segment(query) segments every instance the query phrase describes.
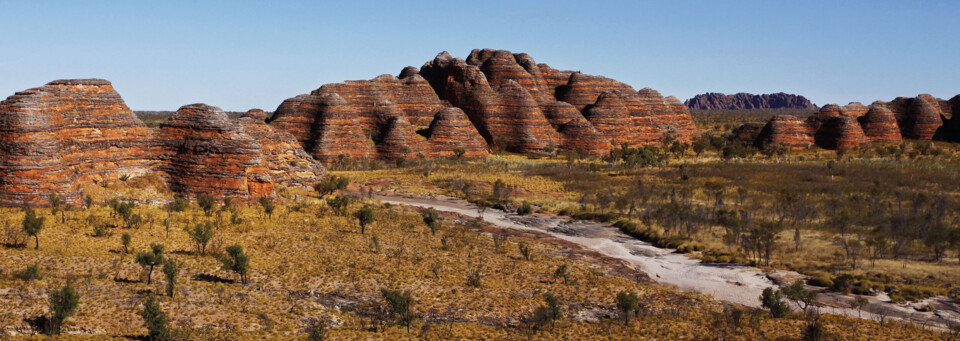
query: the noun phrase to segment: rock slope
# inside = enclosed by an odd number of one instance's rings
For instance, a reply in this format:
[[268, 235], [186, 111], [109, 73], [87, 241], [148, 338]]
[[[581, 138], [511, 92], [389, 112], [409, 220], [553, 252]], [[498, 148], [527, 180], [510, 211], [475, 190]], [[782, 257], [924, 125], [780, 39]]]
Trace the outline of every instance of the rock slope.
[[266, 115], [261, 111], [252, 111], [238, 121], [231, 120], [218, 108], [199, 104], [185, 106], [154, 131], [144, 125], [127, 106], [109, 82], [101, 79], [57, 80], [40, 87], [19, 92], [0, 103], [0, 204], [7, 206], [48, 205], [50, 194], [58, 194], [66, 204], [80, 204], [83, 186], [108, 178], [159, 172], [174, 190], [191, 194], [209, 194], [241, 198], [272, 197], [276, 183], [291, 186], [309, 186], [324, 174], [324, 168], [305, 152], [293, 136], [276, 131], [265, 124]]
[[[949, 100], [942, 100], [926, 94], [922, 94], [915, 97], [899, 97], [890, 102], [876, 101], [868, 107], [856, 101], [844, 106], [833, 104], [825, 105], [815, 114], [802, 123], [807, 134], [818, 146], [829, 149], [842, 149], [859, 147], [875, 143], [899, 143], [904, 139], [960, 141], [960, 120], [953, 119], [953, 113], [960, 110], [960, 94]], [[742, 142], [762, 148], [766, 143], [779, 140], [762, 134], [750, 139], [754, 125], [748, 124], [734, 130], [735, 136]], [[801, 148], [801, 144], [793, 143], [790, 147]], [[782, 118], [773, 117], [769, 124]]]
[[[672, 132], [680, 141], [690, 141], [699, 134], [686, 107], [673, 97], [664, 97], [652, 89], [635, 90], [627, 85], [608, 78], [554, 69], [544, 64], [537, 64], [530, 55], [502, 50], [476, 49], [464, 60], [443, 52], [419, 68], [405, 67], [396, 78], [386, 75], [367, 81], [353, 81], [325, 85], [309, 94], [288, 99], [277, 108], [269, 124], [277, 129], [293, 134], [312, 155], [325, 162], [343, 159], [432, 157], [451, 155], [453, 149], [464, 148], [469, 156], [484, 156], [488, 149], [504, 149], [517, 152], [544, 154], [562, 150], [601, 154], [620, 144], [637, 145], [658, 143], [666, 132]], [[455, 126], [438, 124], [449, 119], [449, 108], [457, 108], [467, 117]], [[434, 125], [463, 130], [438, 135]], [[463, 142], [452, 144], [452, 135]], [[343, 100], [331, 99], [335, 94]]]
[[691, 109], [702, 110], [731, 110], [754, 109], [816, 109], [817, 107], [809, 100], [802, 96], [780, 92], [771, 94], [758, 94], [740, 93], [728, 95], [721, 93], [710, 93], [700, 94], [693, 97], [683, 103]]
[[40, 87], [19, 92], [0, 103], [0, 198], [3, 205], [38, 205], [48, 203], [49, 194], [57, 194], [67, 203], [78, 203], [81, 198], [81, 184], [126, 174], [134, 175], [147, 172], [154, 166], [157, 149], [150, 130], [134, 115], [108, 81], [97, 79], [57, 80]]

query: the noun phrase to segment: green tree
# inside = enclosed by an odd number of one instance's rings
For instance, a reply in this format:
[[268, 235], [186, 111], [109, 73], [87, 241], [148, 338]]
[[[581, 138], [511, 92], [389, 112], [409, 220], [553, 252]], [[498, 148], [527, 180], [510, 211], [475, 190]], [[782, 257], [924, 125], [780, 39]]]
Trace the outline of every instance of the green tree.
[[520, 208], [517, 209], [517, 214], [523, 216], [523, 215], [527, 215], [533, 212], [532, 206], [527, 202], [523, 202]]
[[167, 326], [167, 319], [154, 295], [149, 295], [145, 302], [143, 310], [140, 313], [148, 330], [148, 339], [158, 341], [169, 340], [171, 336]]
[[391, 317], [396, 318], [396, 323], [407, 328], [408, 332], [410, 326], [418, 316], [410, 309], [415, 302], [409, 293], [396, 290], [390, 290], [385, 288], [381, 288], [381, 294], [384, 299], [391, 307]]
[[208, 244], [214, 237], [214, 227], [212, 222], [209, 221], [197, 224], [192, 228], [186, 227], [185, 230], [195, 245], [196, 249], [198, 255], [205, 255], [205, 249]]
[[227, 255], [222, 257], [221, 256], [222, 269], [226, 271], [231, 271], [237, 273], [240, 278], [242, 284], [247, 284], [247, 275], [249, 268], [249, 258], [243, 251], [242, 246], [235, 244], [226, 248]]
[[166, 292], [169, 297], [174, 298], [175, 288], [177, 284], [177, 277], [179, 273], [182, 266], [181, 264], [171, 259], [166, 261], [163, 266], [162, 271], [166, 279]]
[[326, 200], [329, 207], [331, 207], [338, 216], [342, 216], [346, 214], [346, 210], [350, 203], [350, 197], [342, 195], [337, 195], [336, 197]]
[[50, 203], [51, 207], [51, 215], [55, 216], [61, 207], [62, 201], [61, 197], [56, 193], [51, 193], [48, 195], [48, 199]]
[[276, 208], [273, 202], [273, 201], [268, 198], [264, 197], [258, 199], [259, 203], [263, 209], [265, 214], [269, 217], [267, 218], [272, 218], [272, 214]]
[[41, 279], [42, 277], [39, 264], [35, 263], [27, 266], [24, 270], [17, 273], [15, 275], [16, 278], [26, 281], [37, 280]]
[[51, 315], [49, 320], [51, 324], [51, 332], [55, 334], [60, 334], [63, 322], [68, 318], [75, 314], [79, 303], [80, 295], [69, 284], [58, 290], [52, 290], [48, 292], [49, 307]]
[[561, 264], [561, 265], [557, 267], [553, 275], [554, 279], [562, 278], [565, 285], [566, 284], [568, 283], [568, 265], [566, 264]]
[[216, 200], [211, 194], [205, 194], [198, 197], [197, 202], [198, 204], [204, 212], [206, 216], [210, 216], [212, 212], [216, 207]]
[[147, 275], [147, 284], [151, 283], [152, 272], [155, 266], [163, 264], [164, 260], [163, 252], [165, 247], [161, 244], [150, 244], [151, 251], [142, 251], [137, 254], [135, 261], [143, 268]]
[[562, 313], [559, 300], [556, 296], [551, 293], [545, 293], [544, 296], [545, 305], [535, 309], [532, 318], [532, 322], [538, 326], [541, 327], [548, 323], [554, 325], [556, 321], [562, 318]]
[[782, 299], [781, 290], [775, 290], [771, 287], [764, 289], [760, 298], [762, 307], [768, 310], [773, 318], [781, 318], [790, 313], [790, 306]]
[[86, 195], [84, 198], [84, 202], [85, 208], [90, 209], [92, 206], [94, 202], [93, 198], [89, 195]]
[[855, 295], [854, 299], [850, 302], [850, 308], [855, 309], [857, 309], [858, 313], [858, 318], [862, 318], [861, 312], [863, 308], [864, 307], [869, 303], [868, 299], [864, 297], [859, 295]]
[[361, 234], [365, 234], [365, 227], [375, 221], [373, 210], [370, 207], [366, 206], [354, 212], [354, 217], [357, 218], [359, 224], [361, 228]]
[[440, 223], [439, 219], [439, 215], [433, 208], [429, 208], [422, 212], [421, 216], [424, 223], [430, 228], [432, 235], [435, 235], [439, 224]]
[[324, 179], [318, 183], [314, 184], [314, 189], [318, 194], [320, 198], [333, 193], [340, 190], [346, 189], [350, 182], [350, 178], [338, 176], [333, 175], [328, 177]]
[[616, 296], [617, 306], [621, 313], [624, 320], [624, 324], [627, 325], [631, 314], [635, 314], [639, 312], [639, 301], [638, 297], [636, 293], [630, 292], [621, 292]]
[[464, 156], [466, 152], [464, 148], [459, 148], [459, 147], [453, 149], [453, 152], [457, 160], [461, 159]]
[[798, 279], [792, 284], [781, 289], [781, 291], [784, 297], [793, 302], [802, 309], [803, 312], [806, 312], [809, 306], [814, 303], [818, 294], [816, 290], [808, 290], [805, 288], [803, 280]]
[[121, 254], [126, 254], [128, 253], [128, 249], [132, 238], [130, 234], [126, 233], [123, 233], [121, 237], [121, 241], [123, 248], [123, 253]]
[[24, 207], [25, 217], [22, 223], [23, 230], [26, 234], [35, 238], [36, 244], [35, 249], [39, 249], [39, 242], [38, 233], [42, 230], [44, 223], [44, 217], [37, 217], [35, 211], [29, 207]]

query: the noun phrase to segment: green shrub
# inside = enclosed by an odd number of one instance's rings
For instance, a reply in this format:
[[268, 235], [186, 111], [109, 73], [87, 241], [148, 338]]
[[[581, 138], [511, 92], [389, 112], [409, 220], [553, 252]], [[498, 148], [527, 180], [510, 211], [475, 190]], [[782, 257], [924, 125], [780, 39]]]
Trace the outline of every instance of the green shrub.
[[36, 280], [42, 279], [40, 268], [37, 262], [33, 264], [28, 266], [23, 270], [15, 274], [16, 278], [27, 281]]

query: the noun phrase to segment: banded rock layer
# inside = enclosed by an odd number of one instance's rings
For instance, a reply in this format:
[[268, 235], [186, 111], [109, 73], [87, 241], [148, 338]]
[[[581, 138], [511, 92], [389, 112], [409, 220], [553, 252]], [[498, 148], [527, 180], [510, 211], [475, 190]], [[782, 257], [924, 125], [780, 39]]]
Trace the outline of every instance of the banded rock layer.
[[[325, 162], [343, 158], [392, 158], [416, 156], [432, 157], [450, 155], [455, 148], [464, 148], [468, 156], [484, 156], [489, 148], [501, 148], [517, 152], [546, 153], [558, 150], [577, 150], [593, 154], [607, 153], [614, 144], [636, 145], [658, 143], [666, 132], [671, 131], [682, 141], [691, 141], [698, 133], [686, 107], [673, 97], [664, 97], [651, 89], [636, 91], [627, 85], [608, 78], [554, 69], [544, 64], [537, 64], [529, 55], [502, 50], [480, 49], [472, 51], [465, 61], [443, 52], [419, 68], [405, 67], [396, 78], [386, 75], [367, 81], [352, 81], [326, 85], [308, 94], [288, 99], [278, 107], [269, 124], [277, 129], [293, 134], [313, 156]], [[435, 127], [446, 108], [456, 108], [464, 113], [471, 128], [454, 134], [465, 141], [456, 147], [448, 137], [438, 137]], [[335, 101], [329, 98], [335, 95], [343, 99]], [[483, 141], [480, 149], [475, 141]], [[456, 129], [468, 128], [457, 124]]]
[[[804, 123], [808, 135], [814, 138], [816, 145], [829, 149], [846, 148], [853, 148], [874, 143], [899, 143], [904, 139], [960, 141], [960, 121], [953, 117], [953, 113], [960, 111], [960, 94], [949, 100], [938, 99], [930, 95], [922, 94], [912, 98], [900, 97], [889, 102], [877, 101], [867, 107], [855, 101], [843, 107], [833, 104], [823, 106], [818, 113], [811, 116]], [[734, 130], [738, 137], [744, 136], [747, 143], [762, 147], [766, 142], [761, 135], [749, 142], [749, 135], [742, 132], [749, 131], [752, 127], [743, 126]]]
[[109, 82], [99, 79], [76, 80], [57, 80], [40, 87], [19, 92], [0, 103], [0, 199], [4, 205], [38, 205], [48, 203], [48, 195], [56, 193], [67, 203], [79, 203], [81, 196], [81, 183], [96, 181], [103, 177], [144, 173], [150, 170], [156, 162], [154, 155], [159, 151], [152, 141], [151, 131], [135, 116]]
[[275, 131], [264, 123], [265, 115], [253, 110], [238, 122], [229, 120], [218, 108], [201, 105], [184, 106], [156, 131], [150, 129], [134, 115], [108, 81], [96, 79], [54, 81], [41, 87], [19, 92], [0, 103], [0, 204], [7, 206], [48, 205], [50, 194], [58, 194], [66, 204], [78, 204], [81, 200], [83, 186], [106, 178], [157, 172], [168, 182], [172, 189], [193, 194], [210, 194], [236, 197], [242, 199], [273, 196], [274, 183], [282, 183], [292, 186], [306, 186], [318, 180], [324, 173], [323, 167], [307, 154], [292, 136]]

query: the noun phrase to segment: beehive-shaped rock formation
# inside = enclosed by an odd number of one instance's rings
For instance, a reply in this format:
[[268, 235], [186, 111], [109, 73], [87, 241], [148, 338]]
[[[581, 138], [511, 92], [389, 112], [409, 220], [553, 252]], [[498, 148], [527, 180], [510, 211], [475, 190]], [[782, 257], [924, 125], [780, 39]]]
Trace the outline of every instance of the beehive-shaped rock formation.
[[902, 139], [895, 115], [882, 103], [874, 103], [869, 108], [866, 114], [858, 119], [865, 135], [874, 143], [900, 143]]
[[79, 203], [82, 185], [102, 178], [126, 174], [134, 175], [146, 172], [153, 166], [156, 147], [152, 142], [150, 130], [134, 115], [108, 81], [97, 79], [58, 80], [39, 87], [16, 93], [0, 103], [0, 199], [3, 205], [47, 205], [49, 194], [57, 194], [67, 203]]
[[732, 133], [735, 141], [747, 146], [756, 146], [758, 143], [758, 139], [766, 124], [758, 122], [750, 122], [742, 125], [734, 129]]
[[758, 146], [762, 146], [768, 144], [780, 144], [793, 149], [802, 149], [807, 148], [813, 145], [814, 141], [812, 137], [809, 133], [806, 124], [794, 116], [790, 115], [777, 115], [772, 118], [763, 128], [757, 138]]
[[188, 193], [192, 195], [209, 194], [219, 197], [271, 197], [274, 191], [272, 179], [261, 158], [261, 145], [256, 139], [245, 133], [239, 124], [230, 120], [220, 108], [203, 104], [190, 104], [182, 107], [159, 127], [159, 138], [166, 152], [161, 157], [164, 162], [158, 169], [169, 178], [169, 185], [174, 191]]
[[238, 120], [243, 131], [260, 143], [262, 164], [266, 167], [271, 178], [272, 182], [290, 187], [308, 188], [320, 180], [326, 172], [323, 166], [302, 149], [298, 141], [290, 134], [277, 131], [266, 124], [267, 115], [261, 109], [254, 109], [247, 112]]
[[941, 107], [939, 100], [930, 95], [922, 94], [914, 98], [900, 97], [887, 104], [888, 108], [895, 113], [903, 138], [912, 139], [929, 140], [933, 138], [938, 128], [943, 124]]
[[446, 108], [437, 113], [428, 130], [428, 141], [431, 146], [432, 152], [432, 156], [441, 157], [446, 157], [453, 156], [455, 150], [459, 148], [464, 150], [464, 156], [469, 157], [482, 157], [488, 155], [488, 150], [487, 145], [463, 111], [458, 108]]
[[820, 128], [816, 133], [814, 137], [815, 143], [819, 146], [826, 149], [849, 149], [859, 147], [870, 143], [859, 124], [856, 117], [852, 115], [845, 115], [840, 117], [833, 117], [825, 120]]

